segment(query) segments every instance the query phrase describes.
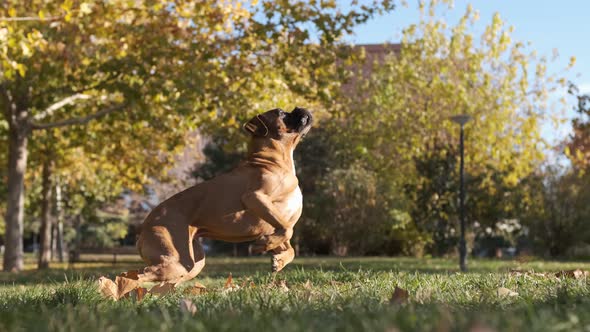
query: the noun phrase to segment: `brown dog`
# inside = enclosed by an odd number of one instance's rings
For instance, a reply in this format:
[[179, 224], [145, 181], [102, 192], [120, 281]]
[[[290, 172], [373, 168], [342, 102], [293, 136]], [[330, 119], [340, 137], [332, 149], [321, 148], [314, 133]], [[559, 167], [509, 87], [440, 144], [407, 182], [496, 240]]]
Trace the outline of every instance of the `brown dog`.
[[293, 151], [303, 136], [309, 131], [312, 121], [311, 113], [301, 108], [296, 108], [290, 113], [275, 109], [256, 116], [245, 124], [244, 129], [252, 135], [247, 158], [236, 169], [205, 182], [200, 183], [177, 194], [163, 202], [150, 213], [142, 225], [137, 245], [141, 256], [148, 265], [139, 276], [139, 281], [164, 281], [176, 283], [192, 279], [201, 271], [205, 264], [204, 251], [197, 238], [202, 237], [231, 242], [242, 242], [255, 240], [254, 252], [272, 251], [272, 270], [278, 272], [294, 259], [294, 251], [289, 241], [293, 233], [293, 227], [302, 214], [302, 196], [294, 169]]

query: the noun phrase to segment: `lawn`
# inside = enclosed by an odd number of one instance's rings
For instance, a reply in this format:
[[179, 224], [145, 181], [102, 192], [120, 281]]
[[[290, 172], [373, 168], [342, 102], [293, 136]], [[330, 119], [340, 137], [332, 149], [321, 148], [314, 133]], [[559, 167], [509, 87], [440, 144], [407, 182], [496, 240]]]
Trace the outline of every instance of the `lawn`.
[[[37, 272], [31, 269], [19, 274], [0, 273], [0, 331], [28, 330], [43, 331], [142, 331], [163, 330], [186, 331], [202, 330], [213, 331], [430, 331], [470, 330], [475, 331], [590, 331], [590, 279], [560, 278], [531, 274], [514, 275], [509, 269], [532, 270], [538, 272], [577, 269], [590, 270], [590, 263], [566, 262], [471, 260], [469, 273], [458, 273], [455, 260], [399, 258], [298, 258], [282, 272], [274, 276], [269, 271], [269, 257], [252, 258], [208, 258], [207, 265], [197, 280], [209, 288], [207, 293], [198, 295], [186, 294], [183, 288], [162, 297], [149, 295], [139, 302], [129, 298], [116, 302], [103, 298], [97, 291], [97, 277], [103, 275], [113, 277], [119, 272], [139, 267], [140, 263], [132, 260], [114, 265], [107, 263], [80, 263], [73, 270], [59, 265], [49, 271]], [[409, 292], [409, 300], [390, 301], [396, 286]], [[180, 310], [180, 299], [190, 299], [196, 308], [195, 314]], [[231, 271], [234, 284], [244, 287], [230, 291], [223, 286]], [[519, 294], [514, 296], [498, 295], [499, 287], [507, 288]], [[288, 290], [280, 285], [285, 282]]]

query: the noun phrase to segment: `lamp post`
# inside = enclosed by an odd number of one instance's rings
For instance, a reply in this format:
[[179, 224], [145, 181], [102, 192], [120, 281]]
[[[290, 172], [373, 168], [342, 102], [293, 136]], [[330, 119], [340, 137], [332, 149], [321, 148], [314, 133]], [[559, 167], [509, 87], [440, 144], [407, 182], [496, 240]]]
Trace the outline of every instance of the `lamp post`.
[[459, 262], [461, 271], [467, 271], [466, 260], [466, 255], [467, 253], [465, 237], [465, 224], [464, 201], [464, 132], [464, 125], [471, 119], [470, 115], [462, 114], [451, 117], [452, 121], [460, 125], [460, 239], [459, 246], [460, 260]]

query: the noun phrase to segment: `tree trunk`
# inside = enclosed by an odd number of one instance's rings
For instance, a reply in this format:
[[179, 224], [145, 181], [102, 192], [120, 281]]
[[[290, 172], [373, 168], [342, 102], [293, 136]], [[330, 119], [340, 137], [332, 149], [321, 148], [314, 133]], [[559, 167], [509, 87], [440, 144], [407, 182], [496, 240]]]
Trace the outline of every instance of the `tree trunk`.
[[55, 214], [56, 218], [57, 232], [57, 241], [58, 259], [60, 263], [64, 263], [65, 249], [65, 245], [63, 237], [63, 209], [61, 192], [61, 188], [58, 183], [56, 186]]
[[[24, 266], [23, 259], [23, 227], [24, 205], [24, 178], [26, 170], [27, 160], [27, 153], [28, 131], [26, 125], [21, 121], [17, 120], [17, 125], [11, 123], [9, 130], [8, 177], [8, 191], [7, 208], [5, 221], [6, 227], [5, 242], [6, 248], [4, 258], [3, 270], [17, 272], [22, 270]], [[25, 118], [22, 111], [19, 115]]]
[[43, 269], [48, 268], [52, 257], [51, 242], [52, 238], [51, 234], [52, 230], [51, 203], [52, 199], [51, 166], [51, 161], [47, 161], [43, 164], [42, 179], [42, 212], [41, 219], [40, 242], [38, 265], [38, 269]]
[[53, 260], [55, 260], [56, 257], [58, 257], [57, 250], [57, 240], [58, 236], [57, 232], [57, 228], [55, 224], [52, 224], [51, 239], [51, 250], [52, 254], [51, 255]]

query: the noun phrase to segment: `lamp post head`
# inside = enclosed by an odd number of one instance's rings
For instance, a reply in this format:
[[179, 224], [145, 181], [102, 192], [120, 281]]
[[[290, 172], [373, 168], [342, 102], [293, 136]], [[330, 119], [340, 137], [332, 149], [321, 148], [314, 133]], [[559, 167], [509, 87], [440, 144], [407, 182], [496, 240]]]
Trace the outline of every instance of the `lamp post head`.
[[451, 117], [451, 120], [456, 123], [457, 123], [462, 126], [466, 123], [472, 119], [473, 118], [469, 115], [465, 114], [459, 114], [461, 115], [456, 115]]

